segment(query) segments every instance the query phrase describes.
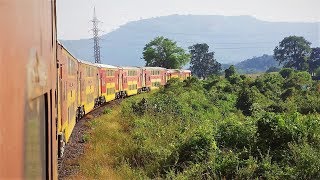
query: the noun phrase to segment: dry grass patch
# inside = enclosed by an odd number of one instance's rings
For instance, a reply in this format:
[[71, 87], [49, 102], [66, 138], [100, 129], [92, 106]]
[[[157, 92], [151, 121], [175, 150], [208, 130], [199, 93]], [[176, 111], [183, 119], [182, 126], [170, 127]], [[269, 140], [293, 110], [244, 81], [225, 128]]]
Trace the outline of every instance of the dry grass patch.
[[130, 138], [123, 128], [121, 120], [120, 111], [120, 107], [118, 106], [113, 109], [111, 113], [103, 115], [89, 122], [89, 125], [92, 129], [83, 136], [87, 144], [85, 150], [85, 154], [79, 159], [80, 169], [80, 173], [74, 178], [89, 179], [127, 179], [122, 172], [122, 170], [118, 171], [117, 168], [118, 163], [121, 156], [121, 149], [126, 146], [127, 143]]

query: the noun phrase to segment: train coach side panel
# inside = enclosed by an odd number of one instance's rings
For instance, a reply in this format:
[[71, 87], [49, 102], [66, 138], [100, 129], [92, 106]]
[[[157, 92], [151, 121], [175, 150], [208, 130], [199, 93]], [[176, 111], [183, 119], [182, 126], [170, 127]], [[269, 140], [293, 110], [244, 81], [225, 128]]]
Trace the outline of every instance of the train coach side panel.
[[187, 79], [191, 77], [191, 71], [189, 70], [181, 70], [182, 72], [181, 71], [182, 76], [181, 74], [181, 79], [183, 80]]
[[78, 105], [77, 97], [78, 95], [78, 86], [77, 88], [78, 82], [78, 61], [63, 47], [60, 44], [58, 47], [59, 73], [59, 92], [61, 108], [61, 118], [58, 122], [58, 127], [59, 133], [64, 133], [66, 142], [68, 142], [71, 135], [73, 129], [76, 123], [76, 113]]
[[118, 83], [117, 76], [117, 69], [106, 68], [102, 68], [100, 69], [101, 87], [101, 95], [104, 96], [107, 102], [115, 99], [116, 97], [117, 87]]
[[99, 68], [93, 65], [82, 63], [80, 61], [79, 65], [80, 75], [80, 105], [83, 105], [84, 107], [85, 112], [87, 113], [94, 109], [95, 103], [95, 99], [99, 97], [100, 88], [99, 75]]
[[57, 72], [56, 63], [56, 37], [55, 14], [55, 1], [39, 0], [1, 0], [0, 5], [0, 20], [1, 24], [0, 37], [0, 102], [0, 112], [1, 116], [0, 123], [0, 179], [57, 179], [56, 124], [56, 76]]
[[127, 96], [129, 96], [134, 95], [138, 93], [138, 80], [140, 75], [139, 72], [138, 74], [139, 70], [138, 68], [134, 68], [130, 69], [124, 69], [123, 72], [123, 88], [125, 92], [126, 90]]

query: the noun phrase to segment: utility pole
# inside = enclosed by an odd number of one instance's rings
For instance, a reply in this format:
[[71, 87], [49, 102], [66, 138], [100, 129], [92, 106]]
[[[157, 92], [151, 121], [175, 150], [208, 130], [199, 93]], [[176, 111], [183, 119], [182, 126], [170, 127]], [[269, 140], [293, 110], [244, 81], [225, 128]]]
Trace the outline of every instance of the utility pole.
[[93, 27], [92, 31], [93, 31], [94, 49], [94, 53], [95, 63], [101, 63], [100, 48], [100, 44], [99, 40], [100, 42], [99, 31], [100, 31], [98, 27], [98, 26], [100, 22], [97, 18], [95, 8], [94, 6], [94, 11], [93, 20], [91, 22], [93, 23]]

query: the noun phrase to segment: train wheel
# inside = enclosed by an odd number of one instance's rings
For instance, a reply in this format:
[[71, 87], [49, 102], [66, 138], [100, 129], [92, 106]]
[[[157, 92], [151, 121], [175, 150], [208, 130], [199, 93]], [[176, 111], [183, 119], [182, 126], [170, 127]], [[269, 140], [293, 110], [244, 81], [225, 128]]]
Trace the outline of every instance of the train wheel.
[[64, 135], [65, 134], [61, 133], [59, 134], [58, 135], [58, 158], [59, 158], [63, 157], [66, 143], [65, 140]]

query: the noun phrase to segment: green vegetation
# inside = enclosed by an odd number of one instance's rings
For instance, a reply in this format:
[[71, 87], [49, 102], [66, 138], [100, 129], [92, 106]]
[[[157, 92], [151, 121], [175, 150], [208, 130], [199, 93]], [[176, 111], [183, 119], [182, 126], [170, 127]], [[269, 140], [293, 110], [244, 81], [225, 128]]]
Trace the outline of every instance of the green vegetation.
[[196, 44], [192, 46], [189, 47], [189, 51], [191, 55], [191, 59], [190, 63], [191, 65], [190, 69], [195, 76], [205, 79], [211, 75], [215, 74], [219, 74], [221, 70], [221, 64], [214, 59], [214, 52], [209, 52], [209, 46], [205, 43], [201, 44]]
[[274, 50], [274, 56], [276, 60], [284, 65], [284, 67], [289, 68], [293, 68], [297, 70], [301, 70], [308, 71], [312, 74], [315, 73], [315, 70], [320, 67], [320, 48], [312, 48], [310, 47], [311, 43], [307, 41], [304, 37], [294, 36], [288, 36], [290, 37], [285, 37]]
[[190, 55], [186, 53], [184, 49], [180, 47], [177, 46], [176, 42], [173, 41], [167, 38], [165, 38], [161, 36], [162, 37], [157, 37], [153, 40], [152, 41], [145, 45], [143, 52], [143, 58], [146, 62], [146, 66], [163, 67], [163, 68], [174, 69], [180, 69], [190, 61]]
[[88, 139], [89, 147], [85, 156], [80, 164], [82, 176], [96, 179], [103, 178], [107, 174], [114, 174], [112, 178], [133, 179], [161, 178], [170, 179], [310, 179], [320, 179], [320, 101], [319, 82], [312, 81], [309, 73], [296, 71], [289, 69], [284, 69], [278, 73], [270, 73], [261, 75], [255, 79], [234, 73], [226, 78], [211, 75], [205, 82], [193, 77], [183, 82], [173, 79], [163, 88], [153, 94], [144, 94], [127, 99], [115, 110], [91, 122], [92, 131]]

